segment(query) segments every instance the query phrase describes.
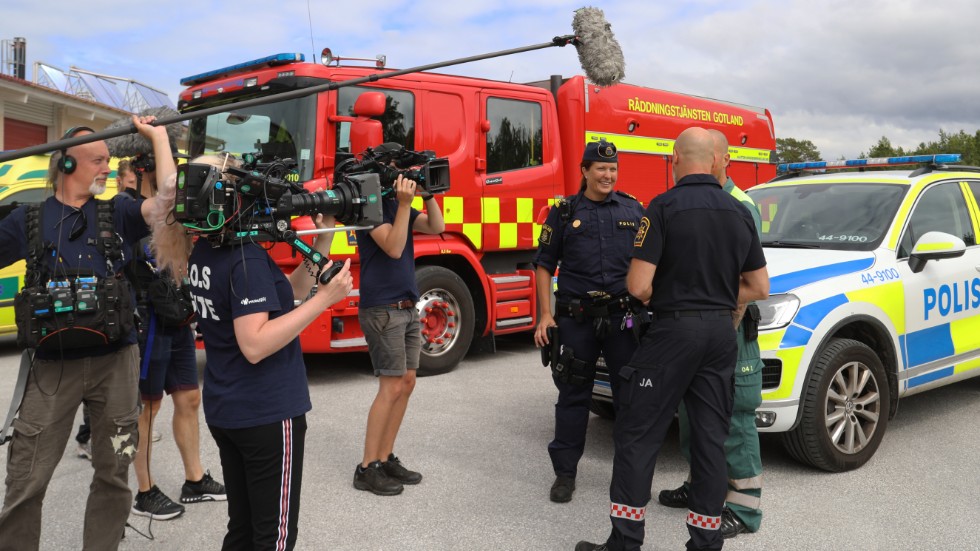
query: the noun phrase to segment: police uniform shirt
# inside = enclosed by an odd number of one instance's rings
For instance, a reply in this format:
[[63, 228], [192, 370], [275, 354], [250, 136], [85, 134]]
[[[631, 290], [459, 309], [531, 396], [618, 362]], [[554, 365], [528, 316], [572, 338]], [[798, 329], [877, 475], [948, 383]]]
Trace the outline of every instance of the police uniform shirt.
[[[390, 258], [370, 235], [371, 230], [357, 230], [356, 235], [360, 262], [359, 307], [364, 308], [397, 303], [404, 300], [418, 301], [419, 295], [414, 270], [414, 241], [412, 229], [420, 211], [410, 208], [407, 243], [399, 259]], [[382, 201], [383, 213], [383, 223], [393, 224], [398, 208], [398, 202], [393, 198], [388, 198]]]
[[293, 310], [294, 297], [291, 284], [266, 251], [258, 245], [251, 243], [235, 246], [212, 247], [205, 239], [198, 239], [189, 258], [188, 274], [199, 328], [203, 335], [206, 354], [206, 365], [203, 389], [203, 406], [207, 424], [226, 429], [246, 428], [275, 423], [304, 414], [311, 409], [306, 371], [298, 336], [279, 350], [255, 364], [250, 363], [241, 352], [234, 330], [234, 318], [267, 311], [270, 319], [275, 319]]
[[553, 273], [559, 265], [558, 280], [558, 296], [570, 298], [585, 298], [591, 296], [589, 292], [603, 291], [614, 297], [627, 294], [625, 281], [630, 261], [630, 254], [643, 212], [642, 207], [636, 199], [619, 191], [613, 191], [603, 201], [595, 202], [580, 194], [567, 220], [561, 220], [559, 205], [552, 206], [539, 237], [539, 247], [533, 263]]
[[736, 309], [740, 274], [759, 269], [767, 264], [749, 211], [721, 187], [712, 175], [696, 174], [683, 177], [675, 187], [653, 199], [645, 213], [635, 241], [633, 257], [656, 265], [650, 309], [656, 311]]
[[[79, 209], [65, 205], [52, 196], [47, 198], [42, 204], [43, 214], [42, 243], [48, 246], [42, 261], [46, 264], [51, 278], [62, 278], [85, 270], [103, 279], [107, 274], [107, 264], [96, 243], [98, 235], [97, 200], [91, 198]], [[0, 249], [0, 268], [27, 258], [29, 245], [26, 227], [27, 205], [18, 208], [0, 222], [0, 243], [4, 244]], [[111, 199], [113, 203], [113, 224], [116, 234], [123, 238], [122, 250], [126, 252], [141, 239], [149, 235], [149, 229], [140, 211], [142, 201], [134, 201], [127, 197], [117, 196]], [[129, 335], [106, 347], [101, 347], [97, 350], [81, 349], [61, 351], [56, 358], [69, 359], [106, 354], [117, 350], [123, 346], [137, 343], [135, 329]], [[84, 224], [84, 231], [74, 240], [70, 239], [71, 232]], [[42, 359], [57, 359], [49, 352], [38, 350], [38, 357]], [[113, 265], [112, 270], [117, 273], [123, 266], [125, 259]], [[16, 287], [9, 292], [11, 298], [17, 291]]]

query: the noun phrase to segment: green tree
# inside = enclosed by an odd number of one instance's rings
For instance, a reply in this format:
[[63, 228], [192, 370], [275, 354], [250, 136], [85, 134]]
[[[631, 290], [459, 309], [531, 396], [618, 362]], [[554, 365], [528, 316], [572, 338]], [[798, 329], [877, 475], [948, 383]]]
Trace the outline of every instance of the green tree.
[[779, 162], [784, 163], [791, 163], [821, 160], [821, 154], [813, 142], [809, 140], [800, 140], [793, 138], [776, 138], [776, 149]]
[[920, 143], [912, 154], [958, 153], [962, 155], [962, 164], [974, 166], [980, 166], [980, 129], [971, 135], [962, 130], [956, 133], [950, 133], [940, 130], [938, 141]]
[[883, 136], [876, 144], [871, 147], [866, 156], [862, 153], [861, 158], [877, 158], [886, 157], [903, 156], [907, 154], [901, 147], [895, 148], [887, 137]]

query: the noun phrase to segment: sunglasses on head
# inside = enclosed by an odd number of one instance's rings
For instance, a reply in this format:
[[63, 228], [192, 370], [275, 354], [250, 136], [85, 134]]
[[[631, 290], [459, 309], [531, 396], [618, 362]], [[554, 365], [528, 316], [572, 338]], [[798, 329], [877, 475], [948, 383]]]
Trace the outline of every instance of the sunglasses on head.
[[58, 224], [64, 223], [70, 216], [77, 215], [72, 222], [68, 237], [69, 241], [75, 241], [83, 234], [87, 226], [87, 218], [84, 211], [81, 209], [74, 209], [65, 215]]

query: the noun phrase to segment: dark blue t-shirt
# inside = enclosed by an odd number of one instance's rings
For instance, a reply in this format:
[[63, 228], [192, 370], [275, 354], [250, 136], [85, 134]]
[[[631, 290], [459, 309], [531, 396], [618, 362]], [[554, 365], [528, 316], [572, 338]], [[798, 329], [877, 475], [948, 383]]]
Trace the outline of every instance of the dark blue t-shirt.
[[[43, 201], [43, 226], [41, 234], [42, 243], [49, 248], [42, 261], [47, 265], [51, 279], [81, 272], [92, 273], [101, 278], [105, 277], [110, 268], [96, 245], [97, 231], [97, 200], [91, 198], [79, 209], [64, 204], [52, 196]], [[115, 263], [111, 268], [112, 273], [118, 273], [129, 258], [129, 252], [134, 244], [150, 233], [140, 210], [142, 200], [135, 201], [128, 197], [117, 196], [112, 199], [113, 205], [113, 224], [115, 231], [123, 240], [122, 249], [126, 257]], [[0, 266], [4, 267], [27, 257], [29, 244], [26, 229], [26, 219], [27, 205], [14, 210], [0, 222]], [[40, 359], [76, 358], [101, 355], [115, 351], [122, 346], [137, 343], [135, 330], [114, 345], [53, 352], [37, 351]], [[74, 240], [70, 239], [73, 230], [81, 232]]]
[[198, 239], [189, 260], [188, 274], [199, 327], [203, 335], [206, 357], [206, 368], [203, 389], [203, 403], [206, 422], [216, 427], [230, 429], [253, 427], [279, 422], [308, 412], [311, 408], [307, 378], [298, 337], [278, 351], [256, 364], [250, 363], [241, 352], [235, 336], [233, 321], [237, 317], [266, 311], [272, 320], [293, 310], [293, 292], [289, 281], [263, 248], [255, 244], [214, 248], [205, 239]]
[[[370, 230], [358, 230], [356, 234], [360, 263], [360, 296], [359, 307], [364, 308], [395, 303], [405, 300], [417, 302], [419, 295], [415, 278], [414, 245], [412, 228], [421, 211], [411, 208], [407, 242], [400, 258], [394, 259], [387, 255], [370, 235]], [[398, 206], [397, 199], [388, 198], [383, 201], [383, 223], [393, 224]]]

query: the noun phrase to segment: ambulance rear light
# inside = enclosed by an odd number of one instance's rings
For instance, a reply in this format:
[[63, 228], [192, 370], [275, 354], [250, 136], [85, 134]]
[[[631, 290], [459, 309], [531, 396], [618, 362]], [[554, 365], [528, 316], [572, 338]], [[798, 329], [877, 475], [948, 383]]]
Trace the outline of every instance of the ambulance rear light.
[[961, 154], [938, 154], [934, 155], [924, 155], [858, 159], [833, 161], [823, 161], [792, 163], [785, 163], [777, 165], [777, 172], [807, 171], [878, 167], [895, 166], [926, 163], [933, 164], [941, 164], [958, 163], [961, 159]]
[[238, 72], [242, 72], [248, 70], [274, 66], [297, 62], [304, 62], [305, 56], [301, 53], [282, 53], [256, 59], [195, 75], [190, 76], [180, 80], [181, 85], [189, 86], [212, 80]]

